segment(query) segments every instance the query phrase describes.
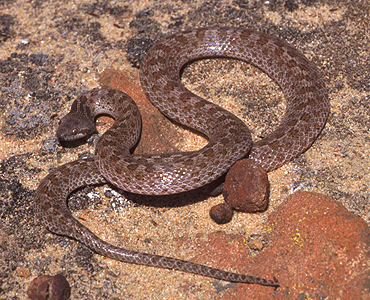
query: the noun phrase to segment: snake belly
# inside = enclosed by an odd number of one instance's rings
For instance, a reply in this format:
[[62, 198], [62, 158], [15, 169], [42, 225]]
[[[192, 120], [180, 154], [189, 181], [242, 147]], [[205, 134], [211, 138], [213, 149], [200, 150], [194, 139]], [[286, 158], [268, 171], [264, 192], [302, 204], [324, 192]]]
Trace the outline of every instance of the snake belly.
[[[209, 138], [208, 144], [198, 151], [155, 154], [133, 154], [129, 151], [137, 142], [140, 136], [141, 124], [140, 115], [134, 102], [125, 93], [104, 89], [95, 89], [78, 97], [72, 106], [71, 112], [62, 119], [57, 134], [59, 139], [70, 140], [83, 137], [95, 131], [94, 119], [100, 114], [110, 114], [116, 122], [99, 140], [94, 158], [76, 161], [64, 165], [51, 172], [40, 184], [36, 192], [36, 213], [42, 225], [55, 233], [71, 237], [81, 242], [97, 253], [120, 261], [185, 271], [228, 281], [254, 283], [278, 287], [277, 281], [228, 272], [182, 260], [123, 249], [104, 242], [72, 216], [67, 205], [67, 198], [71, 192], [83, 186], [108, 182], [122, 189], [133, 193], [159, 195], [179, 193], [197, 188], [211, 182], [226, 172], [238, 160], [248, 155], [269, 172], [294, 158], [309, 148], [324, 127], [330, 108], [327, 89], [316, 67], [296, 49], [280, 39], [263, 33], [241, 28], [201, 28], [174, 34], [156, 43], [149, 51], [141, 64], [140, 75], [142, 86], [151, 103], [169, 118], [185, 126], [201, 132]], [[268, 136], [252, 145], [250, 133], [245, 124], [234, 115], [188, 91], [181, 83], [180, 76], [183, 66], [193, 60], [212, 57], [225, 57], [239, 59], [259, 68], [273, 79], [283, 91], [286, 101], [286, 110], [279, 126]]]

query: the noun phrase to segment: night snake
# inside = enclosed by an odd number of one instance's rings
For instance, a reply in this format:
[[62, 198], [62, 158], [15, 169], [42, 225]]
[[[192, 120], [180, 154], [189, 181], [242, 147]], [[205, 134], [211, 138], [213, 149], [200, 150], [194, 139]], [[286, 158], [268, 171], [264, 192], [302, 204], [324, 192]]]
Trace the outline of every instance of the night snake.
[[[138, 109], [130, 97], [121, 92], [108, 89], [94, 89], [78, 97], [73, 104], [70, 112], [61, 121], [57, 133], [58, 139], [68, 141], [82, 138], [95, 132], [94, 120], [98, 114], [110, 114], [115, 120], [114, 124], [98, 141], [94, 158], [78, 160], [61, 166], [49, 174], [41, 183], [36, 192], [36, 213], [42, 225], [54, 233], [71, 237], [81, 242], [97, 253], [121, 261], [189, 272], [228, 281], [260, 284], [278, 287], [277, 281], [227, 272], [182, 260], [132, 251], [116, 247], [101, 240], [72, 216], [67, 205], [67, 198], [71, 192], [83, 186], [109, 182], [122, 189], [134, 193], [160, 195], [178, 193], [206, 185], [226, 173], [235, 162], [248, 155], [269, 172], [296, 157], [308, 148], [321, 132], [329, 113], [329, 103], [327, 89], [316, 67], [297, 50], [280, 39], [263, 33], [241, 28], [204, 28], [173, 34], [157, 43], [149, 50], [140, 67], [140, 76], [143, 89], [154, 106], [170, 119], [201, 132], [208, 137], [209, 143], [199, 151], [156, 154], [133, 154], [129, 151], [135, 146], [140, 136], [141, 118]], [[181, 72], [184, 65], [193, 60], [211, 57], [225, 57], [238, 59], [254, 65], [270, 76], [281, 87], [286, 99], [286, 111], [279, 126], [268, 136], [252, 145], [250, 132], [244, 123], [234, 115], [188, 91], [180, 81]]]

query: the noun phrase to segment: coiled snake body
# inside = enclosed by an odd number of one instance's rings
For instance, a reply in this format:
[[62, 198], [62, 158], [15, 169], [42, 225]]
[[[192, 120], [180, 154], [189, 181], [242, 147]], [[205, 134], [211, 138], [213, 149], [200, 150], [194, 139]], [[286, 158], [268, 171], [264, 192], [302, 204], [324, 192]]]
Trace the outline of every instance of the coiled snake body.
[[[130, 153], [140, 136], [141, 119], [135, 103], [123, 92], [105, 89], [95, 89], [78, 97], [72, 105], [71, 112], [62, 119], [57, 134], [60, 140], [74, 140], [95, 132], [94, 119], [98, 114], [110, 114], [116, 122], [100, 139], [97, 145], [95, 158], [75, 161], [64, 165], [49, 174], [41, 183], [36, 192], [36, 213], [41, 223], [52, 232], [71, 237], [81, 242], [99, 254], [121, 261], [184, 271], [234, 282], [254, 283], [270, 286], [278, 286], [277, 282], [260, 278], [227, 272], [182, 260], [132, 251], [113, 246], [101, 240], [72, 216], [67, 205], [67, 198], [71, 192], [83, 186], [109, 182], [124, 190], [135, 193], [160, 195], [177, 193], [197, 188], [214, 180], [223, 174], [238, 160], [248, 155], [257, 162], [267, 171], [273, 170], [305, 151], [317, 137], [325, 124], [329, 111], [329, 102], [326, 88], [315, 66], [297, 50], [278, 38], [262, 33], [246, 29], [230, 28], [207, 28], [191, 30], [172, 35], [155, 44], [149, 51], [141, 65], [141, 82], [147, 97], [167, 117], [205, 134], [209, 139], [209, 143], [199, 151], [144, 155]], [[286, 98], [286, 111], [279, 126], [268, 136], [252, 145], [249, 130], [243, 122], [227, 111], [193, 94], [182, 85], [180, 79], [181, 68], [190, 61], [207, 57], [227, 57], [239, 59], [257, 66], [279, 84]]]

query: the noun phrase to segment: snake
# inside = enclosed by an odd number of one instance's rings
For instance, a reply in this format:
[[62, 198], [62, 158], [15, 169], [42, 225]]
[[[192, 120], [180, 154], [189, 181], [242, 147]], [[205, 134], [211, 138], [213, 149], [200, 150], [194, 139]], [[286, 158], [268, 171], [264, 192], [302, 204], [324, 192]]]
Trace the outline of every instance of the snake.
[[[126, 93], [108, 88], [96, 88], [86, 92], [76, 98], [69, 113], [63, 117], [57, 130], [58, 140], [67, 142], [83, 139], [96, 132], [95, 121], [98, 115], [110, 115], [114, 120], [113, 126], [100, 137], [93, 157], [70, 162], [51, 171], [41, 182], [36, 191], [35, 212], [39, 222], [51, 232], [72, 238], [82, 243], [96, 253], [119, 261], [192, 273], [225, 281], [279, 287], [278, 281], [226, 271], [184, 260], [125, 249], [105, 242], [74, 218], [68, 208], [68, 197], [72, 192], [85, 186], [109, 183], [128, 192], [145, 195], [162, 195], [182, 193], [208, 184], [226, 173], [236, 161], [247, 157], [255, 161], [267, 172], [274, 170], [296, 157], [309, 148], [323, 129], [330, 111], [330, 105], [326, 86], [316, 66], [294, 47], [283, 40], [265, 33], [245, 28], [216, 27], [192, 29], [170, 35], [156, 42], [148, 51], [140, 64], [140, 80], [146, 96], [157, 109], [170, 120], [204, 134], [208, 139], [207, 145], [197, 151], [146, 154], [137, 154], [133, 151], [140, 138], [142, 121], [140, 113], [134, 101]], [[250, 131], [243, 121], [228, 111], [190, 92], [181, 82], [182, 69], [191, 61], [215, 57], [237, 59], [253, 65], [261, 70], [280, 86], [285, 98], [286, 108], [279, 125], [269, 135], [253, 143]]]

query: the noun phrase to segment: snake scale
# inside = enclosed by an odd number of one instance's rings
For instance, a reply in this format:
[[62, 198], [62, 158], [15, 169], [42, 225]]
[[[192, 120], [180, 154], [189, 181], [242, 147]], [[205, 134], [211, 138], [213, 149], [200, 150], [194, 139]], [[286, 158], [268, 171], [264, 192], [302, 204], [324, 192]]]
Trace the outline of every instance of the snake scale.
[[[129, 96], [121, 92], [107, 89], [94, 89], [83, 94], [74, 101], [70, 112], [61, 121], [57, 134], [60, 140], [69, 141], [85, 137], [96, 131], [94, 121], [97, 115], [110, 114], [115, 120], [114, 124], [98, 141], [94, 158], [82, 159], [60, 166], [43, 179], [36, 192], [36, 214], [42, 224], [52, 232], [74, 238], [99, 254], [120, 261], [189, 272], [232, 282], [239, 282], [278, 287], [277, 281], [223, 271], [183, 260], [127, 250], [104, 242], [72, 216], [67, 205], [67, 199], [70, 193], [83, 186], [100, 184], [109, 182], [122, 189], [133, 193], [161, 195], [178, 193], [200, 187], [214, 180], [226, 172], [236, 161], [249, 155], [267, 171], [273, 170], [296, 157], [308, 148], [322, 131], [329, 113], [329, 102], [327, 89], [316, 67], [300, 52], [282, 40], [264, 33], [246, 29], [217, 27], [189, 30], [171, 35], [158, 42], [149, 50], [140, 67], [140, 77], [143, 88], [151, 103], [170, 119], [201, 132], [209, 138], [208, 144], [198, 151], [155, 154], [133, 154], [129, 151], [135, 146], [140, 136], [141, 126], [141, 117], [135, 104]], [[212, 57], [224, 57], [238, 59], [256, 66], [272, 78], [281, 88], [286, 99], [286, 110], [280, 124], [271, 134], [252, 145], [250, 132], [244, 123], [231, 113], [193, 94], [182, 85], [180, 79], [183, 66], [193, 60]]]

